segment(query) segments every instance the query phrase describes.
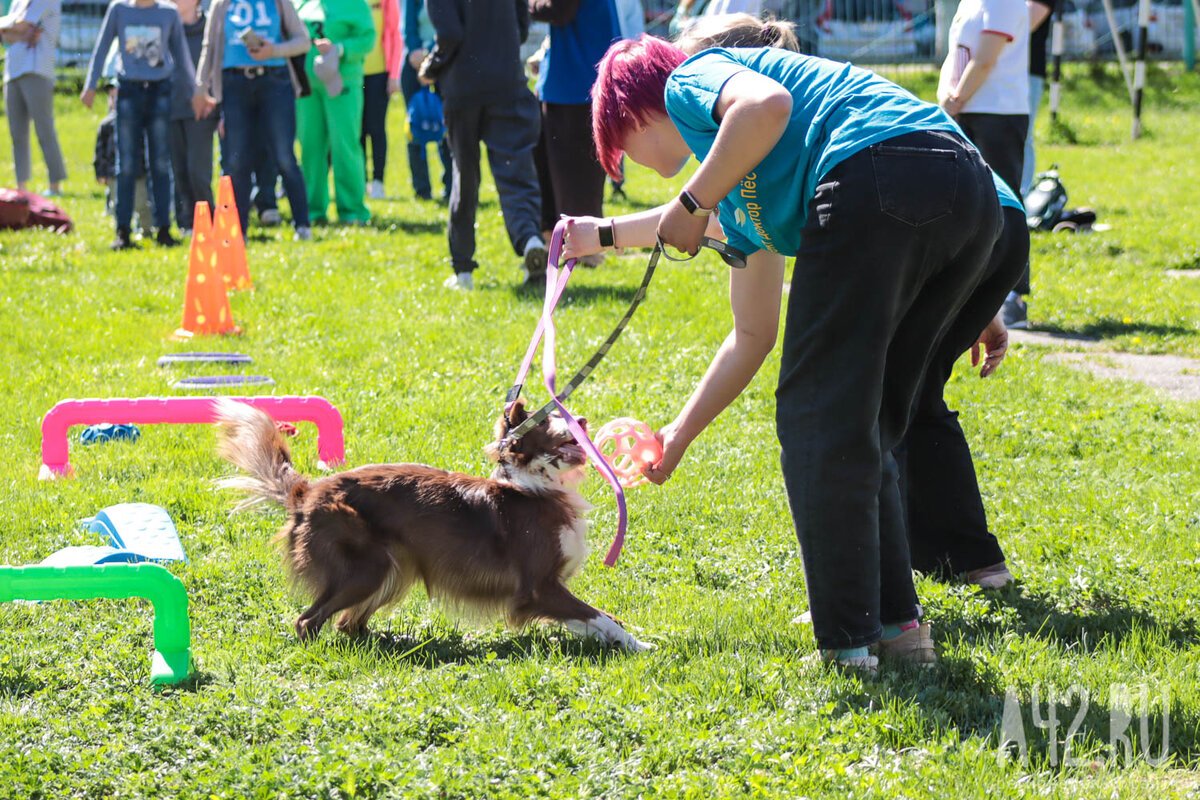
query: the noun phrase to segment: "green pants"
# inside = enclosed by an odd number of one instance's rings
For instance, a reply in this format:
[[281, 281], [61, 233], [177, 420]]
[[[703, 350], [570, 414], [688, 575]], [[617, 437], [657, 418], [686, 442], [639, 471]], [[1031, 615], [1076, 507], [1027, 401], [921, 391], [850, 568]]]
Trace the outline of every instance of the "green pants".
[[301, 167], [306, 184], [311, 217], [315, 221], [327, 219], [329, 202], [329, 167], [332, 162], [337, 213], [339, 222], [365, 222], [371, 217], [364, 201], [365, 188], [364, 155], [360, 139], [363, 109], [363, 79], [345, 80], [345, 89], [336, 97], [329, 97], [319, 79], [309, 75], [313, 88], [311, 95], [297, 100], [298, 139], [301, 147]]

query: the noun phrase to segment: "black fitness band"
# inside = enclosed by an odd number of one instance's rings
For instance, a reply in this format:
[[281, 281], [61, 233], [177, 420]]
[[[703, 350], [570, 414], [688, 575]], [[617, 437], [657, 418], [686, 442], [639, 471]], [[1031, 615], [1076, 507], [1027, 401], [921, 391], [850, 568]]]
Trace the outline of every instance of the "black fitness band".
[[601, 247], [607, 248], [615, 246], [615, 221], [609, 220], [606, 224], [602, 224], [598, 228], [599, 243]]

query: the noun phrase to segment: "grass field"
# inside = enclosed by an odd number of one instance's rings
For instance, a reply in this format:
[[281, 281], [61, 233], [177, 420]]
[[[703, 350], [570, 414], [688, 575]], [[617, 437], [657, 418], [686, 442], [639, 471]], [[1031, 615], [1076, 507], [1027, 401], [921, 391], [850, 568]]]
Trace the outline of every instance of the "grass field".
[[[574, 585], [581, 596], [626, 620], [656, 651], [628, 658], [541, 626], [521, 632], [456, 623], [421, 596], [376, 620], [378, 639], [354, 644], [328, 631], [315, 645], [299, 646], [290, 626], [300, 607], [268, 542], [281, 514], [232, 517], [212, 481], [226, 474], [207, 426], [145, 427], [139, 443], [71, 448], [76, 480], [38, 483], [40, 417], [60, 398], [170, 395], [173, 377], [219, 370], [161, 371], [154, 360], [168, 350], [232, 348], [254, 356], [253, 372], [274, 377], [278, 394], [323, 394], [344, 413], [349, 464], [412, 460], [482, 474], [482, 448], [536, 320], [541, 298], [515, 290], [519, 275], [489, 182], [479, 220], [481, 270], [474, 294], [446, 292], [445, 208], [404, 199], [372, 202], [372, 227], [318, 229], [314, 243], [292, 243], [289, 228], [253, 235], [249, 253], [257, 290], [230, 298], [243, 337], [175, 345], [186, 269], [185, 249], [110, 254], [111, 227], [89, 169], [96, 115], [60, 96], [59, 125], [71, 172], [64, 204], [80, 226], [73, 235], [0, 233], [0, 370], [7, 400], [1, 409], [0, 563], [34, 563], [64, 545], [92, 543], [75, 522], [114, 502], [157, 502], [173, 514], [191, 562], [175, 569], [190, 593], [196, 678], [165, 692], [149, 688], [150, 606], [143, 602], [92, 601], [0, 606], [0, 798], [709, 797], [1175, 797], [1200, 795], [1200, 488], [1200, 410], [1134, 385], [1100, 381], [1043, 360], [1042, 349], [1016, 346], [996, 377], [981, 382], [962, 365], [948, 391], [970, 437], [990, 518], [1022, 586], [996, 595], [922, 579], [918, 587], [934, 625], [942, 662], [931, 672], [884, 670], [876, 681], [838, 675], [812, 662], [812, 630], [792, 621], [807, 607], [800, 562], [780, 479], [772, 413], [777, 359], [695, 445], [669, 485], [630, 491], [631, 536], [614, 570], [593, 557]], [[1099, 335], [1110, 349], [1200, 355], [1200, 282], [1167, 277], [1166, 269], [1200, 269], [1199, 77], [1168, 66], [1151, 70], [1144, 139], [1129, 143], [1129, 104], [1113, 74], [1070, 73], [1061, 130], [1039, 117], [1040, 163], [1058, 163], [1074, 204], [1096, 206], [1108, 233], [1035, 237], [1032, 321], [1043, 329]], [[629, 329], [573, 403], [595, 423], [629, 414], [659, 425], [672, 417], [729, 328], [723, 265], [711, 256], [662, 269]], [[643, 253], [577, 272], [559, 313], [560, 369], [580, 365], [620, 315], [640, 279]], [[615, 530], [615, 504], [602, 479], [591, 478], [593, 550], [604, 551]], [[398, 105], [391, 114], [390, 194], [408, 198]], [[634, 169], [628, 187], [633, 207], [653, 206], [677, 189]], [[315, 430], [304, 425], [295, 446], [301, 469], [315, 471]], [[999, 758], [1003, 738], [1023, 738], [1026, 757]], [[1122, 724], [1122, 688], [1133, 694], [1132, 725]], [[930, 76], [902, 76], [928, 97]], [[1134, 752], [1109, 746], [1114, 726]], [[11, 162], [3, 162], [0, 183], [12, 184]]]

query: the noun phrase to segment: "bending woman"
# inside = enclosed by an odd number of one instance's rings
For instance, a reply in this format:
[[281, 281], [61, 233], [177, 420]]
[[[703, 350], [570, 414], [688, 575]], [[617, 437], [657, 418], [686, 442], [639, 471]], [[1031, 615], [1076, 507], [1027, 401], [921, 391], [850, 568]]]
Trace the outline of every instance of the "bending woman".
[[704, 51], [692, 57], [661, 40], [646, 37], [613, 45], [601, 65], [593, 102], [595, 136], [601, 162], [610, 175], [619, 175], [621, 154], [670, 178], [694, 155], [702, 162], [677, 199], [658, 209], [606, 222], [585, 219], [569, 226], [565, 254], [573, 258], [611, 246], [650, 246], [658, 236], [667, 244], [694, 254], [715, 210], [732, 246], [748, 253], [746, 269], [732, 271], [729, 290], [735, 325], [678, 416], [660, 430], [664, 456], [646, 475], [659, 484], [668, 479], [697, 435], [746, 387], [776, 343], [785, 257], [796, 256], [784, 334], [776, 416], [787, 492], [802, 551], [814, 631], [824, 659], [874, 672], [877, 652], [925, 664], [935, 660], [929, 625], [920, 623], [892, 449], [901, 441], [937, 343], [984, 276], [1003, 222], [990, 170], [944, 112], [871, 73], [843, 64], [772, 48]]

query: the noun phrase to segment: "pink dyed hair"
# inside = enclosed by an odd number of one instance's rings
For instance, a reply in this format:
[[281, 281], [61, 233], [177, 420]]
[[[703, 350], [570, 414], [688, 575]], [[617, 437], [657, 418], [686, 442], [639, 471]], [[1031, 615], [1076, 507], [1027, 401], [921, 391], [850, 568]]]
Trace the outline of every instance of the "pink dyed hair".
[[636, 39], [617, 42], [610, 47], [598, 67], [598, 76], [592, 90], [592, 125], [598, 160], [609, 176], [620, 180], [625, 139], [635, 128], [646, 125], [654, 115], [666, 115], [664, 91], [667, 78], [688, 56], [684, 51], [661, 39], [643, 34]]

